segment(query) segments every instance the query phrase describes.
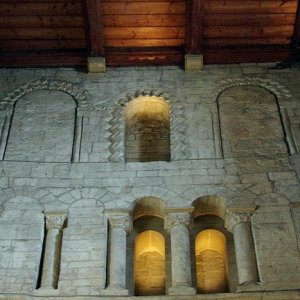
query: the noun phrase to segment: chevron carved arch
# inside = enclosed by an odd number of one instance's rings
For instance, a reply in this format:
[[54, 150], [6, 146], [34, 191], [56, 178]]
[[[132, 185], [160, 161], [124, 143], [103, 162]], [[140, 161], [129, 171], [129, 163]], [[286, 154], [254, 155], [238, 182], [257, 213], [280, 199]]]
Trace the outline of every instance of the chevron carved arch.
[[170, 133], [171, 147], [171, 160], [185, 159], [188, 155], [188, 151], [186, 139], [186, 127], [187, 129], [186, 119], [184, 115], [184, 110], [182, 104], [174, 97], [162, 91], [145, 89], [146, 90], [139, 90], [132, 93], [128, 93], [124, 96], [117, 99], [114, 106], [109, 111], [106, 124], [108, 125], [108, 136], [107, 136], [109, 143], [108, 150], [109, 154], [108, 159], [111, 162], [120, 162], [124, 161], [124, 144], [125, 134], [124, 111], [126, 103], [140, 96], [154, 96], [162, 98], [169, 104], [171, 117], [170, 118], [170, 127], [171, 135]]

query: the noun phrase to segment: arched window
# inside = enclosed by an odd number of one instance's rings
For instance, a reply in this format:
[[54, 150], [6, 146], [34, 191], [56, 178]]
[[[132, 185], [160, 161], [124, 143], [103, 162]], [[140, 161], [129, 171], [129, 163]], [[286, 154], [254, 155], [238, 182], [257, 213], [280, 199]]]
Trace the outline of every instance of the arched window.
[[132, 100], [126, 104], [125, 111], [125, 161], [130, 162], [168, 161], [170, 160], [170, 113], [169, 104], [161, 97], [147, 95], [145, 96], [140, 96]]
[[226, 243], [226, 237], [220, 231], [213, 229], [207, 229], [202, 231], [196, 236], [195, 245], [196, 274], [197, 290], [201, 293], [218, 293], [227, 291], [228, 272], [227, 271], [228, 268]]
[[156, 231], [152, 230], [146, 230], [136, 236], [135, 240], [134, 251], [134, 275], [135, 291], [135, 295], [160, 295], [165, 294], [165, 283], [166, 279], [165, 260], [165, 240], [163, 235]]

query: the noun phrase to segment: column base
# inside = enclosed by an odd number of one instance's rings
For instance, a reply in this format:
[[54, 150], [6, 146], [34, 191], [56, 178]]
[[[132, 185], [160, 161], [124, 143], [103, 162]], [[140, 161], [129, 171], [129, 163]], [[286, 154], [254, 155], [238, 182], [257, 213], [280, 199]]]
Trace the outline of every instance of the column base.
[[89, 74], [90, 73], [105, 73], [106, 71], [106, 62], [104, 57], [88, 57], [87, 65]]
[[196, 294], [196, 290], [192, 287], [184, 286], [179, 286], [177, 287], [170, 287], [168, 290], [168, 295], [194, 295]]
[[185, 71], [202, 71], [203, 69], [203, 55], [199, 55], [187, 54], [185, 56]]
[[36, 296], [58, 296], [60, 292], [58, 289], [55, 289], [51, 287], [40, 287], [40, 288], [36, 290], [35, 289], [33, 294]]
[[239, 284], [237, 288], [237, 292], [251, 292], [264, 291], [265, 289], [265, 287], [259, 282], [253, 282], [251, 283]]
[[101, 295], [110, 296], [127, 296], [129, 295], [129, 291], [126, 289], [115, 286], [108, 286], [105, 290], [101, 290]]

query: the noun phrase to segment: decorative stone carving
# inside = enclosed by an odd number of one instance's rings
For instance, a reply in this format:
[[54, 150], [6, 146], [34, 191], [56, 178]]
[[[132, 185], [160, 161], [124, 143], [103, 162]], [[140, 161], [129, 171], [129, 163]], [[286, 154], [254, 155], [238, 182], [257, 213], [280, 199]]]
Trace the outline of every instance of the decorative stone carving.
[[253, 213], [253, 211], [228, 211], [226, 217], [226, 228], [231, 231], [236, 224], [244, 222], [249, 222], [251, 221], [251, 217]]
[[132, 221], [129, 215], [113, 215], [108, 217], [109, 223], [111, 228], [120, 228], [124, 229], [126, 233], [129, 233], [132, 229]]
[[274, 81], [270, 79], [254, 78], [245, 77], [243, 78], [228, 78], [224, 80], [221, 81], [218, 87], [214, 92], [214, 93], [217, 97], [224, 91], [229, 88], [237, 86], [255, 86], [263, 88], [271, 92], [276, 95], [277, 98], [288, 98], [292, 97], [288, 89], [279, 83]]
[[25, 95], [30, 92], [38, 90], [52, 90], [61, 91], [66, 93], [73, 97], [76, 102], [79, 109], [83, 110], [87, 110], [89, 106], [86, 95], [86, 92], [77, 87], [71, 83], [65, 81], [47, 80], [37, 80], [24, 84], [17, 89], [7, 95], [4, 99], [0, 101], [0, 110], [4, 110], [7, 107], [12, 107], [17, 100]]
[[171, 116], [170, 120], [171, 152], [171, 160], [178, 159], [184, 159], [188, 157], [188, 143], [186, 142], [187, 136], [186, 131], [187, 127], [186, 118], [184, 114], [184, 108], [182, 104], [173, 97], [159, 90], [151, 90], [146, 89], [144, 90], [139, 90], [131, 94], [127, 94], [122, 98], [117, 100], [116, 104], [112, 108], [104, 107], [101, 108], [108, 111], [108, 118], [105, 123], [109, 126], [106, 129], [109, 133], [107, 137], [108, 142], [107, 149], [109, 153], [108, 160], [111, 162], [120, 162], [124, 161], [124, 134], [125, 130], [124, 121], [124, 108], [126, 103], [140, 96], [153, 96], [160, 97], [170, 104], [170, 112]]
[[169, 213], [166, 215], [165, 222], [165, 229], [168, 231], [170, 231], [172, 227], [178, 225], [182, 225], [188, 228], [191, 226], [191, 216], [189, 212], [178, 212], [174, 213]]
[[52, 229], [57, 229], [62, 230], [64, 225], [64, 223], [66, 219], [66, 214], [62, 213], [47, 213], [46, 215], [45, 213], [46, 224], [46, 228], [47, 230]]

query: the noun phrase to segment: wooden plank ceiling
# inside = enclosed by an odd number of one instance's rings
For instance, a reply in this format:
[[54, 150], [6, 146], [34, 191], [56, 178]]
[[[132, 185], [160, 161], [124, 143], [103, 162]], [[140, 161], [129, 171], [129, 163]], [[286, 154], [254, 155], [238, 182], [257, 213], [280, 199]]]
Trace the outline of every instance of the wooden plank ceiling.
[[298, 53], [300, 48], [300, 9], [297, 0], [0, 0], [0, 66], [84, 66], [88, 56], [105, 56], [108, 66], [149, 65], [164, 65], [183, 64], [184, 54], [203, 54], [205, 63], [233, 63], [279, 61], [288, 60]]

